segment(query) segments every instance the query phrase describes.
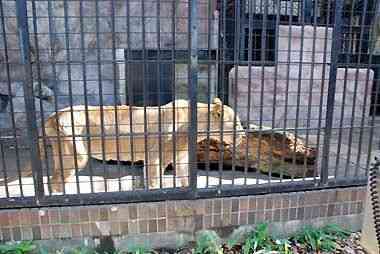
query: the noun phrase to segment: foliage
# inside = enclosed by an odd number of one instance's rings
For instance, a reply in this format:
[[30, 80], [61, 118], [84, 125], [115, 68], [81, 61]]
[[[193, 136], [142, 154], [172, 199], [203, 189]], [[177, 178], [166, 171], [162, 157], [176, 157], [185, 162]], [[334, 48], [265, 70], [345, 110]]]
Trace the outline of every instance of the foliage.
[[36, 247], [31, 241], [24, 241], [19, 243], [13, 244], [6, 244], [0, 245], [0, 254], [26, 254], [30, 253], [37, 248]]
[[243, 245], [243, 252], [244, 254], [248, 254], [256, 252], [259, 250], [269, 251], [273, 250], [275, 246], [272, 238], [269, 233], [267, 224], [259, 224], [255, 229], [255, 230], [250, 233], [249, 234]]
[[345, 231], [339, 227], [330, 225], [325, 227], [320, 228], [316, 228], [311, 226], [306, 226], [301, 230], [294, 236], [294, 241], [307, 249], [307, 250], [316, 252], [318, 253], [322, 251], [333, 252], [337, 247], [335, 241], [345, 235]]
[[279, 252], [283, 254], [290, 254], [292, 253], [291, 246], [291, 242], [287, 239], [279, 239], [275, 240], [275, 249]]
[[329, 224], [323, 227], [322, 228], [323, 231], [337, 239], [347, 239], [352, 233], [352, 232], [339, 226], [340, 225], [333, 224]]
[[[153, 252], [152, 249], [146, 246], [140, 245], [137, 245], [130, 247], [128, 251], [128, 253], [135, 254], [149, 254]], [[124, 252], [120, 252], [117, 254], [121, 254]]]
[[97, 254], [97, 252], [95, 250], [88, 247], [79, 247], [74, 249], [69, 253], [72, 254]]
[[194, 251], [195, 254], [222, 254], [223, 250], [221, 246], [221, 240], [220, 238], [215, 231], [207, 230], [203, 231], [202, 231], [197, 235], [196, 242], [196, 247]]

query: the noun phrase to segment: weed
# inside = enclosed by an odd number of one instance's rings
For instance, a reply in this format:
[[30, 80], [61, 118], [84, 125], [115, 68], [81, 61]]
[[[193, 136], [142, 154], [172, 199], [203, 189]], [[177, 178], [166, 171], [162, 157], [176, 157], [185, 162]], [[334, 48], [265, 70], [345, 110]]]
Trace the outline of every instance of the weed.
[[31, 241], [24, 241], [19, 243], [13, 244], [15, 243], [10, 244], [6, 244], [0, 245], [0, 254], [26, 254], [30, 253], [37, 248], [36, 247]]
[[[146, 246], [140, 245], [136, 245], [131, 247], [130, 247], [127, 253], [134, 254], [148, 254], [152, 253], [152, 249]], [[119, 254], [125, 253], [119, 251]]]
[[335, 242], [336, 238], [328, 233], [329, 232], [324, 231], [323, 228], [315, 228], [311, 226], [306, 226], [301, 230], [293, 237], [296, 242], [307, 249], [307, 250], [319, 253], [323, 251], [332, 252], [336, 249], [336, 244]]
[[223, 250], [221, 246], [221, 240], [220, 238], [215, 231], [207, 230], [203, 231], [201, 231], [198, 235], [196, 241], [196, 247], [194, 251], [195, 254], [222, 254]]
[[244, 254], [248, 254], [256, 252], [259, 250], [270, 251], [274, 249], [274, 246], [273, 241], [269, 233], [267, 224], [259, 224], [255, 229], [255, 230], [250, 233], [249, 234], [243, 245], [243, 252]]

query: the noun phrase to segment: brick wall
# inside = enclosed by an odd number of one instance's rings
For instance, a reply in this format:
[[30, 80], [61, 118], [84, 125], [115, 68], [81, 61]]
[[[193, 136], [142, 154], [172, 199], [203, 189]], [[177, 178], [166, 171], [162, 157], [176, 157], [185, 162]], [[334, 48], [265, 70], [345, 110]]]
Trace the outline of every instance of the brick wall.
[[[194, 235], [196, 231], [203, 229], [213, 229], [221, 231], [225, 229], [229, 232], [239, 226], [264, 222], [286, 226], [288, 222], [297, 222], [299, 226], [316, 220], [320, 223], [327, 221], [361, 224], [361, 217], [366, 191], [366, 187], [327, 190], [267, 195], [185, 201], [172, 201], [149, 203], [89, 206], [75, 207], [47, 208], [40, 209], [0, 210], [1, 239], [5, 241], [10, 240], [26, 240], [75, 239], [94, 238], [108, 235], [125, 238], [138, 237], [146, 240], [149, 236], [158, 238], [160, 243], [173, 240], [168, 237], [180, 234]], [[289, 233], [290, 229], [283, 229]], [[141, 237], [143, 233], [145, 237]]]

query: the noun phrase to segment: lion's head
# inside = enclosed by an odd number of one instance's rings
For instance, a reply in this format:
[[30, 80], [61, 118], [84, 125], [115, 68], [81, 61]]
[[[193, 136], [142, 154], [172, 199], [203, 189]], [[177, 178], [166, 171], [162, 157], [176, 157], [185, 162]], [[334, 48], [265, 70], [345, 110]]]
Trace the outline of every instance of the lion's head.
[[[235, 137], [236, 145], [240, 144], [244, 135], [244, 131], [239, 118], [231, 107], [224, 105], [219, 98], [215, 98], [210, 106], [210, 111], [208, 111], [207, 103], [206, 105], [198, 108], [198, 136], [197, 141], [200, 142], [205, 139], [206, 139], [207, 135], [208, 127], [209, 127], [209, 136], [210, 138], [226, 144], [227, 145], [232, 145]], [[209, 118], [209, 126], [208, 124], [208, 116]]]

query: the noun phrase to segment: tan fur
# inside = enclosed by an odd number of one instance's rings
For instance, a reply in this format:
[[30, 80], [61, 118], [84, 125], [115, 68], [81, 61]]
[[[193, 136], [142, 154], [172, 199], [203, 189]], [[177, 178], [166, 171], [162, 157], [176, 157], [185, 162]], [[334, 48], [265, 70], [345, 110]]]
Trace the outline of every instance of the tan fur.
[[[74, 106], [72, 113], [70, 108], [66, 108], [48, 118], [45, 124], [46, 135], [52, 147], [53, 159], [54, 163], [52, 176], [53, 190], [60, 192], [63, 186], [62, 181], [66, 182], [75, 176], [75, 169], [79, 170], [85, 167], [90, 157], [102, 160], [139, 161], [144, 161], [145, 168], [148, 172], [148, 183], [150, 188], [159, 188], [158, 178], [168, 164], [173, 163], [173, 142], [175, 142], [176, 174], [178, 181], [177, 186], [188, 187], [188, 129], [189, 103], [185, 100], [177, 100], [160, 107], [161, 126], [159, 123], [159, 107], [146, 107], [146, 134], [144, 127], [144, 107], [117, 106], [116, 110], [114, 106], [104, 106], [102, 111], [99, 106], [88, 106], [88, 123], [86, 123], [86, 112], [84, 106]], [[220, 141], [221, 124], [223, 121], [223, 140], [225, 144], [233, 144], [233, 137], [234, 121], [236, 125], [236, 144], [240, 144], [242, 137], [242, 127], [239, 119], [231, 108], [222, 104], [219, 99], [215, 99], [214, 103], [210, 105], [210, 114], [206, 103], [197, 103], [198, 133], [197, 142], [204, 140], [208, 129], [208, 115], [209, 119], [210, 138]], [[161, 139], [162, 158], [160, 166], [159, 145]], [[133, 139], [128, 135], [133, 131]], [[116, 129], [116, 112], [118, 125]], [[88, 145], [87, 135], [90, 137]], [[175, 116], [175, 125], [173, 120]], [[104, 129], [102, 126], [102, 117]], [[133, 154], [131, 149], [133, 145]]]

